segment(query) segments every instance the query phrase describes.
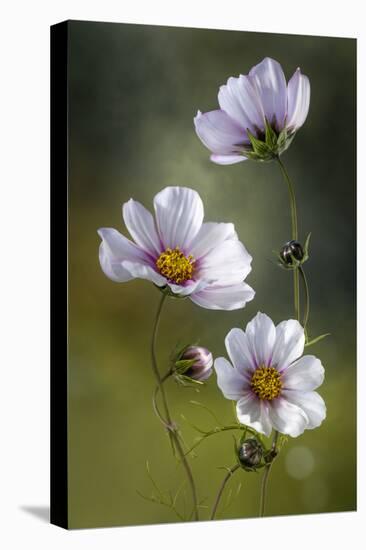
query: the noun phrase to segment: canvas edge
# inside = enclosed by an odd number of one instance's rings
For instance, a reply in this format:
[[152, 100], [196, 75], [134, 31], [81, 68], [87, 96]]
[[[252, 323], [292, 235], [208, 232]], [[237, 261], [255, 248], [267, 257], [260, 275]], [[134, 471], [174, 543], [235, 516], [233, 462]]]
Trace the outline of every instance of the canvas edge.
[[51, 163], [50, 179], [51, 187], [50, 197], [51, 221], [50, 250], [51, 264], [51, 304], [50, 319], [51, 323], [50, 392], [51, 401], [50, 438], [50, 523], [64, 528], [68, 528], [68, 350], [68, 48], [69, 26], [68, 21], [51, 26], [50, 31], [50, 123], [51, 121], [50, 134], [51, 143], [50, 147]]

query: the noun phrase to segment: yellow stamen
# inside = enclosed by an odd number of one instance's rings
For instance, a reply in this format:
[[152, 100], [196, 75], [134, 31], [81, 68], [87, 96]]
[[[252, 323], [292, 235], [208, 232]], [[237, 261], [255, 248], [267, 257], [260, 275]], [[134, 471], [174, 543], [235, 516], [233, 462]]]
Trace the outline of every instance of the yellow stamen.
[[195, 260], [192, 255], [186, 256], [180, 251], [179, 246], [174, 249], [168, 248], [162, 253], [156, 261], [156, 265], [160, 273], [169, 280], [177, 284], [180, 284], [193, 278]]
[[281, 392], [282, 386], [281, 378], [280, 374], [276, 368], [272, 367], [267, 367], [263, 365], [257, 368], [252, 377], [251, 382], [251, 387], [254, 392], [260, 399], [265, 400], [271, 400], [279, 396]]

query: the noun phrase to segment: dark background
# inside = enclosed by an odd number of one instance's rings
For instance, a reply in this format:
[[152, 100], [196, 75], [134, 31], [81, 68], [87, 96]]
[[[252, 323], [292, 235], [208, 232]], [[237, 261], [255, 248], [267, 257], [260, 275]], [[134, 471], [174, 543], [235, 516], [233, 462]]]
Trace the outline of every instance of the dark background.
[[[162, 371], [167, 367], [167, 357], [176, 343], [198, 340], [217, 356], [225, 355], [224, 337], [233, 326], [243, 327], [261, 309], [277, 323], [293, 316], [291, 274], [277, 268], [271, 251], [290, 238], [290, 220], [287, 190], [276, 164], [244, 163], [226, 167], [214, 165], [194, 132], [193, 118], [197, 110], [217, 109], [217, 90], [230, 76], [245, 74], [267, 55], [280, 61], [288, 80], [298, 66], [310, 79], [312, 92], [309, 117], [283, 159], [294, 182], [298, 204], [301, 240], [311, 231], [311, 256], [306, 266], [311, 292], [310, 338], [327, 331], [332, 335], [308, 350], [323, 360], [327, 378], [320, 390], [329, 410], [323, 426], [287, 443], [272, 471], [267, 513], [274, 515], [354, 510], [356, 505], [355, 383], [355, 262], [356, 258], [355, 203], [356, 190], [355, 149], [356, 40], [102, 23], [70, 22], [69, 275], [69, 520], [71, 528], [177, 521], [173, 511], [143, 499], [137, 491], [149, 497], [153, 490], [145, 468], [147, 459], [156, 482], [164, 490], [177, 491], [185, 475], [172, 459], [167, 438], [152, 411], [151, 398], [154, 382], [149, 361], [149, 342], [159, 294], [152, 284], [140, 280], [118, 285], [103, 276], [98, 260], [98, 227], [115, 227], [126, 234], [121, 217], [121, 205], [132, 197], [151, 209], [154, 195], [168, 184], [194, 187], [204, 200], [206, 221], [234, 221], [239, 236], [254, 258], [248, 282], [256, 291], [256, 298], [243, 310], [228, 312], [203, 310], [188, 300], [167, 302], [158, 343]], [[225, 424], [233, 422], [232, 404], [223, 398], [214, 376], [200, 393], [168, 384], [171, 407], [189, 446], [197, 435], [187, 421], [209, 430], [217, 424], [207, 412], [190, 403], [192, 399], [208, 405]], [[210, 507], [224, 472], [217, 468], [234, 464], [232, 431], [214, 436], [202, 444], [192, 465], [204, 506]], [[231, 482], [233, 493], [242, 482], [240, 494], [218, 517], [235, 518], [258, 515], [260, 476], [238, 472]], [[189, 505], [189, 491], [183, 487], [178, 506]], [[202, 518], [207, 519], [210, 510], [202, 508]]]

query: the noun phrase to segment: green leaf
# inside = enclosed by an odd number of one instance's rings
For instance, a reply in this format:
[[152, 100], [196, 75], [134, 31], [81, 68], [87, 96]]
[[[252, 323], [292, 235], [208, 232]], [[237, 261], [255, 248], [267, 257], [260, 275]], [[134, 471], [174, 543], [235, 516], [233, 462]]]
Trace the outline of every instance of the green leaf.
[[311, 340], [306, 343], [305, 342], [305, 347], [308, 347], [317, 343], [322, 340], [326, 337], [331, 335], [331, 333], [325, 333]]

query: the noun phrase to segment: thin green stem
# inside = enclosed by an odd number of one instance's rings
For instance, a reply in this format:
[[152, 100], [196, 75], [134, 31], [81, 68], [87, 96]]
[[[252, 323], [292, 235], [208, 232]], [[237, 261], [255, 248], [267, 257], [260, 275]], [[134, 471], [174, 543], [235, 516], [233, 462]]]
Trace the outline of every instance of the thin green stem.
[[292, 240], [298, 240], [298, 231], [297, 216], [296, 199], [293, 185], [290, 179], [287, 171], [280, 157], [276, 157], [285, 180], [287, 184], [289, 194], [290, 202], [291, 213], [292, 233]]
[[261, 492], [260, 501], [259, 516], [262, 517], [265, 515], [265, 510], [267, 495], [268, 486], [268, 482], [270, 474], [275, 457], [277, 453], [277, 444], [279, 435], [279, 431], [275, 431], [275, 432], [272, 444], [272, 450], [273, 456], [271, 460], [268, 465], [266, 465], [262, 480]]
[[[291, 216], [292, 236], [292, 240], [298, 241], [298, 229], [297, 214], [296, 199], [293, 185], [286, 169], [280, 157], [276, 157], [281, 170], [283, 176], [288, 188], [290, 203]], [[298, 268], [294, 268], [293, 271], [294, 305], [295, 317], [300, 322], [300, 302], [299, 281], [299, 277]]]
[[237, 470], [240, 468], [239, 464], [235, 464], [232, 468], [231, 467], [225, 476], [221, 484], [215, 500], [211, 515], [210, 520], [214, 520], [220, 500], [226, 485], [229, 480], [235, 472]]
[[[151, 344], [151, 357], [152, 367], [157, 383], [157, 390], [154, 391], [153, 400], [154, 410], [161, 422], [164, 424], [177, 451], [180, 459], [186, 472], [187, 478], [191, 489], [194, 508], [194, 518], [197, 522], [199, 519], [198, 508], [198, 501], [196, 488], [191, 469], [187, 460], [178, 435], [176, 426], [172, 421], [164, 386], [163, 382], [169, 377], [167, 376], [161, 377], [158, 368], [156, 356], [156, 343], [159, 324], [162, 310], [166, 296], [165, 294], [162, 294], [158, 307], [154, 323]], [[158, 391], [159, 389], [161, 396], [165, 415], [165, 419], [158, 409], [156, 400]]]
[[302, 267], [303, 266], [299, 266], [299, 272], [303, 283], [304, 289], [305, 299], [305, 303], [303, 319], [303, 326], [306, 333], [306, 329], [309, 317], [310, 307], [310, 296], [308, 283], [306, 275]]

